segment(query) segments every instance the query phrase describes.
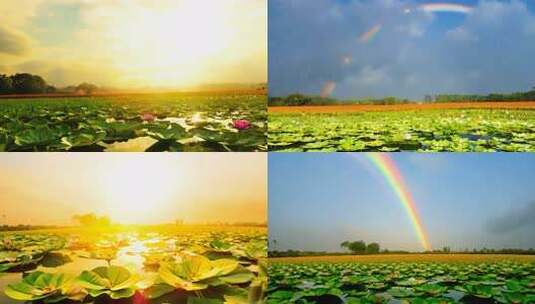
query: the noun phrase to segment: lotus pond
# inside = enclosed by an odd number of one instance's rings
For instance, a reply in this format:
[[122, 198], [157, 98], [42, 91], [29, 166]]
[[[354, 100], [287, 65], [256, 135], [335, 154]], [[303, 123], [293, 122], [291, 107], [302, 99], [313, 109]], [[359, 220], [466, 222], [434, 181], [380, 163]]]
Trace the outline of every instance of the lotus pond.
[[433, 152], [491, 152], [496, 151], [519, 152], [535, 152], [535, 110], [508, 110], [472, 109], [470, 110], [441, 110], [344, 113], [269, 113], [268, 136], [269, 150], [291, 152], [314, 151], [332, 152], [337, 151], [376, 152], [410, 151]]
[[263, 151], [267, 149], [266, 136], [267, 126], [266, 95], [234, 95], [192, 96], [176, 94], [155, 94], [153, 95], [140, 95], [105, 97], [61, 98], [10, 99], [0, 100], [0, 151], [138, 151]]
[[415, 262], [363, 263], [349, 262], [335, 263], [317, 262], [295, 263], [270, 263], [269, 272], [268, 304], [286, 303], [326, 303], [330, 304], [345, 303], [351, 304], [368, 303], [457, 303], [479, 304], [510, 303], [520, 304], [535, 303], [535, 263], [511, 260], [500, 260], [502, 261], [478, 263], [472, 262]]
[[179, 303], [192, 304], [199, 303], [218, 304], [263, 303], [264, 291], [267, 286], [267, 278], [262, 261], [266, 254], [266, 228], [234, 228], [232, 229], [201, 229], [167, 232], [106, 232], [77, 234], [73, 233], [13, 233], [0, 235], [0, 303], [156, 303]]

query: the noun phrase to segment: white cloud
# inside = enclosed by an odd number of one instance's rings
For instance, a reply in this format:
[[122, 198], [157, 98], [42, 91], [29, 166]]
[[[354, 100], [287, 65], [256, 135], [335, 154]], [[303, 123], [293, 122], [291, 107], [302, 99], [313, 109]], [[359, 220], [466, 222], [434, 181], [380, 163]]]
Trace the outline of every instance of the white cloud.
[[[535, 14], [528, 9], [525, 2], [517, 0], [507, 1], [483, 0], [472, 9], [470, 14], [461, 15], [461, 21], [450, 29], [444, 29], [439, 18], [446, 18], [445, 13], [434, 15], [410, 8], [418, 7], [419, 2], [412, 0], [386, 1], [354, 1], [342, 4], [327, 0], [310, 1], [298, 1], [270, 0], [270, 92], [274, 95], [285, 95], [294, 92], [315, 93], [327, 79], [339, 84], [335, 93], [339, 97], [397, 96], [407, 98], [423, 98], [426, 94], [449, 93], [474, 93], [509, 92], [530, 89], [535, 82], [535, 62], [532, 58], [535, 53]], [[381, 30], [365, 43], [358, 43], [355, 38], [377, 23], [382, 24]], [[335, 18], [324, 12], [337, 6], [342, 15]], [[340, 64], [340, 59], [344, 56], [352, 59], [351, 65]]]
[[406, 34], [411, 37], [417, 37], [415, 38], [421, 37], [425, 35], [427, 29], [433, 21], [435, 15], [429, 14], [423, 14], [419, 12], [417, 14], [413, 14], [408, 18], [404, 18], [400, 25], [396, 26], [398, 31], [402, 34]]
[[26, 55], [30, 50], [30, 46], [31, 40], [25, 34], [10, 28], [0, 25], [0, 53], [11, 55], [19, 56]]
[[456, 29], [450, 30], [446, 33], [447, 38], [452, 39], [450, 40], [465, 41], [477, 41], [478, 39], [475, 35], [464, 28], [462, 27], [457, 27]]
[[370, 66], [364, 66], [356, 77], [352, 77], [348, 78], [349, 82], [357, 84], [363, 86], [371, 86], [391, 81], [385, 68], [374, 68]]

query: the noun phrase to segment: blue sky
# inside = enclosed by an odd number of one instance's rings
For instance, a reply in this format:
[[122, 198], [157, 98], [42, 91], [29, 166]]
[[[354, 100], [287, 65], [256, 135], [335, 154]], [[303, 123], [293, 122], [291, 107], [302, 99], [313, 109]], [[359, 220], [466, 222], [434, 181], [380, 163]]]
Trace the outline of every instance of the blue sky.
[[[269, 10], [269, 72], [270, 94], [274, 97], [296, 92], [319, 95], [326, 83], [333, 82], [337, 85], [331, 95], [335, 97], [377, 97], [392, 96], [421, 99], [427, 94], [450, 93], [483, 93], [525, 91], [535, 85], [535, 62], [532, 58], [535, 51], [535, 1], [519, 0], [500, 1], [494, 0], [440, 1], [470, 6], [470, 13], [424, 11], [420, 5], [439, 1], [397, 0], [319, 0], [315, 1], [299, 0], [269, 0]], [[361, 35], [376, 25], [382, 26], [377, 35], [365, 42], [359, 41]]]
[[[362, 154], [356, 154], [357, 159], [345, 153], [324, 154], [308, 153], [277, 154], [271, 152], [268, 163], [269, 185], [269, 226], [270, 240], [277, 240], [276, 249], [293, 249], [338, 251], [340, 242], [347, 240], [377, 241], [385, 248], [418, 251], [421, 247], [406, 213], [399, 201], [383, 179]], [[535, 189], [532, 184], [535, 177], [535, 154], [456, 154], [452, 153], [430, 154], [391, 154], [413, 195], [432, 248], [447, 246], [458, 250], [477, 248], [526, 248], [535, 247]]]

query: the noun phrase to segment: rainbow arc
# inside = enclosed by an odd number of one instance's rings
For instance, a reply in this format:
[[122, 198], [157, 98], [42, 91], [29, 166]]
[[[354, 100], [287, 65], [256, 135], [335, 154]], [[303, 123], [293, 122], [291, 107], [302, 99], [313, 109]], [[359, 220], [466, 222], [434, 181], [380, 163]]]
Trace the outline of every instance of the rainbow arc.
[[403, 206], [412, 223], [415, 232], [422, 246], [426, 251], [430, 251], [431, 247], [426, 233], [418, 212], [416, 203], [402, 175], [394, 161], [388, 154], [382, 153], [366, 153], [366, 156], [377, 169], [385, 179]]

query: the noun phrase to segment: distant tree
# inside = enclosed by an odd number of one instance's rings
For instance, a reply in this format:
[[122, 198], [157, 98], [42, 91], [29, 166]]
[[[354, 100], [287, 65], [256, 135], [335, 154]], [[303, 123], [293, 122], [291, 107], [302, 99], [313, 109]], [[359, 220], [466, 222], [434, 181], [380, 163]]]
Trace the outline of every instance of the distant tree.
[[12, 82], [13, 92], [17, 94], [41, 94], [46, 92], [47, 85], [44, 79], [38, 75], [34, 75], [26, 73], [16, 74], [11, 77]]
[[71, 218], [82, 226], [87, 226], [91, 227], [96, 226], [110, 226], [111, 224], [111, 220], [106, 216], [99, 217], [93, 213], [86, 213], [88, 214], [75, 215]]
[[300, 106], [309, 104], [312, 102], [312, 98], [309, 97], [301, 94], [291, 94], [285, 98], [285, 104], [291, 106]]
[[76, 91], [78, 92], [82, 92], [85, 94], [90, 95], [94, 93], [94, 92], [98, 90], [98, 88], [96, 85], [89, 83], [82, 83], [76, 87]]
[[276, 106], [285, 105], [284, 98], [280, 97], [269, 97], [268, 100], [268, 105], [271, 106]]
[[0, 74], [0, 94], [8, 94], [12, 93], [13, 89], [12, 84], [12, 79], [6, 75]]
[[357, 253], [362, 253], [366, 251], [366, 245], [364, 241], [355, 241], [357, 242], [352, 242], [349, 248], [352, 252]]
[[57, 88], [51, 85], [47, 85], [46, 92], [47, 93], [55, 93], [57, 92]]
[[433, 101], [433, 97], [430, 95], [426, 95], [425, 98], [425, 102], [428, 103], [432, 102]]
[[366, 252], [371, 254], [375, 254], [380, 252], [380, 246], [379, 244], [374, 242], [375, 243], [372, 243], [368, 244], [366, 248]]
[[78, 87], [74, 86], [66, 86], [68, 87], [60, 88], [59, 92], [60, 91], [66, 93], [75, 93], [77, 89], [76, 88]]
[[444, 246], [442, 250], [442, 252], [446, 253], [450, 253], [451, 252], [451, 248], [446, 246]]
[[360, 241], [348, 242], [350, 241], [345, 241], [340, 244], [341, 247], [346, 249], [352, 252], [353, 253], [365, 253], [367, 248], [365, 242], [361, 240]]
[[522, 99], [528, 100], [532, 100], [535, 99], [535, 85], [530, 91], [523, 94], [524, 95]]
[[398, 101], [396, 97], [389, 96], [391, 97], [387, 97], [383, 98], [383, 104], [394, 104], [398, 103]]

